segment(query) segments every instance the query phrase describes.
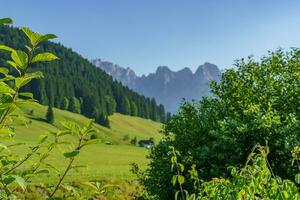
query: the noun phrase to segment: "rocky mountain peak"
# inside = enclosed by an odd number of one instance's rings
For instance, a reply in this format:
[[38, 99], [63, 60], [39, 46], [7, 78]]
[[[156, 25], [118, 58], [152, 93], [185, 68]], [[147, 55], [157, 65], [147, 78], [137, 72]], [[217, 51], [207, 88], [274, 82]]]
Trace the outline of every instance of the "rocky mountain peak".
[[154, 97], [158, 103], [162, 103], [168, 112], [175, 113], [177, 109], [178, 109], [183, 98], [189, 100], [195, 100], [200, 99], [204, 95], [209, 95], [210, 91], [208, 84], [208, 82], [212, 80], [219, 81], [221, 73], [217, 66], [207, 62], [199, 66], [194, 74], [191, 69], [186, 67], [180, 70], [175, 72], [166, 66], [159, 66], [155, 72], [148, 75], [137, 76], [133, 70], [129, 68], [124, 68], [109, 62], [102, 61], [101, 59], [96, 59], [91, 61], [93, 64], [102, 69], [116, 80], [120, 81], [124, 85], [132, 89], [141, 94], [151, 98]]

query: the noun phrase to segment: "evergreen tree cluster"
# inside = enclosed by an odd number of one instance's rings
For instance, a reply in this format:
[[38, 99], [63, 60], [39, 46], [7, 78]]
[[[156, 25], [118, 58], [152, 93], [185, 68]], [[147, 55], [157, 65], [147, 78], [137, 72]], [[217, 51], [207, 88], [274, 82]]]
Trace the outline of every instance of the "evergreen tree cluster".
[[[24, 90], [24, 91], [33, 93], [35, 98], [43, 105], [49, 105], [76, 113], [80, 113], [90, 118], [94, 118], [96, 122], [109, 127], [109, 123], [108, 116], [116, 112], [128, 115], [137, 116], [165, 123], [167, 116], [163, 105], [158, 105], [154, 99], [147, 98], [135, 92], [115, 81], [103, 71], [90, 63], [89, 61], [70, 49], [56, 43], [50, 42], [44, 42], [38, 50], [44, 52], [51, 52], [58, 56], [60, 60], [48, 63], [39, 63], [32, 67], [34, 71], [38, 70], [43, 72], [45, 78], [32, 81]], [[0, 26], [0, 43], [19, 49], [26, 51], [23, 47], [26, 41], [24, 35], [19, 29], [6, 26]], [[4, 60], [8, 59], [9, 55], [3, 53], [1, 56], [0, 64], [8, 67]]]

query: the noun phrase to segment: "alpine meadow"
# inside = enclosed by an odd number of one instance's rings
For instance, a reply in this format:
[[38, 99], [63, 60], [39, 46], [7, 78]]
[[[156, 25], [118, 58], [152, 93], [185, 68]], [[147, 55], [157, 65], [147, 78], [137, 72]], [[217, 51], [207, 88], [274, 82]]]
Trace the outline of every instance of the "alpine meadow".
[[295, 25], [300, 23], [299, 3], [295, 1], [284, 2], [276, 1], [193, 1], [185, 2], [176, 0], [154, 1], [98, 1], [70, 2], [57, 0], [40, 2], [29, 0], [25, 2], [13, 0], [1, 3], [0, 28], [0, 199], [17, 200], [266, 200], [300, 200], [300, 47], [300, 29]]

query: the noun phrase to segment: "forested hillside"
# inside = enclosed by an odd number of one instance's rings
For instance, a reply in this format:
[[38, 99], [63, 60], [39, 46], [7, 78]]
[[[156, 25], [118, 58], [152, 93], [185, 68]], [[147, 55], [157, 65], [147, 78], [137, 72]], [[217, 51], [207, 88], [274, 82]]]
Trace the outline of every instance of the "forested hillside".
[[[88, 117], [97, 119], [95, 120], [101, 123], [107, 116], [117, 112], [128, 115], [137, 116], [144, 118], [148, 118], [157, 121], [164, 122], [166, 117], [164, 107], [156, 103], [154, 99], [144, 97], [115, 81], [108, 75], [100, 69], [91, 64], [89, 61], [70, 49], [58, 44], [51, 42], [44, 42], [38, 50], [39, 52], [52, 52], [61, 59], [50, 63], [41, 63], [33, 66], [33, 70], [39, 70], [43, 72], [45, 79], [35, 80], [29, 83], [24, 90], [33, 93], [35, 98], [42, 104], [47, 105], [52, 105], [58, 108], [71, 111], [76, 113], [80, 113]], [[24, 48], [26, 40], [23, 34], [19, 29], [6, 26], [0, 26], [0, 43], [10, 46], [16, 49], [26, 50]], [[0, 65], [8, 67], [8, 64], [3, 61], [8, 59], [9, 55], [1, 52]]]

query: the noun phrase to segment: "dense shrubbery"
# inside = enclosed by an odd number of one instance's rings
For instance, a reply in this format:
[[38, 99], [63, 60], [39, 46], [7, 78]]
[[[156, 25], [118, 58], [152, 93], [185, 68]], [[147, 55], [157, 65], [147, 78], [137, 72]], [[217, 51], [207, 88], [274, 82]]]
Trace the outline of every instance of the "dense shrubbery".
[[[189, 191], [185, 189], [185, 179], [181, 174], [186, 170], [183, 165], [177, 161], [178, 152], [173, 149], [171, 153], [172, 170], [176, 171], [176, 175], [173, 176], [172, 181], [173, 186], [180, 188], [175, 194], [175, 199], [188, 200], [212, 199], [217, 200], [221, 200], [225, 199], [229, 200], [244, 199], [265, 199], [269, 200], [274, 199], [296, 199], [300, 199], [299, 191], [296, 185], [293, 181], [286, 179], [282, 180], [279, 176], [275, 176], [267, 158], [269, 151], [268, 147], [263, 147], [257, 144], [249, 155], [246, 164], [243, 168], [239, 169], [231, 166], [231, 174], [229, 178], [214, 178], [210, 181], [204, 182], [200, 181], [198, 172], [196, 171], [194, 166], [189, 170], [186, 171], [189, 173], [189, 180], [193, 181], [194, 193], [189, 193]], [[295, 182], [299, 184], [300, 182], [300, 174], [295, 174]]]
[[[160, 199], [172, 199], [176, 191], [171, 183], [173, 175], [170, 169], [171, 165], [168, 146], [173, 146], [179, 153], [178, 159], [186, 168], [190, 168], [195, 164], [201, 180], [208, 181], [215, 177], [230, 177], [230, 172], [226, 169], [231, 166], [241, 168], [244, 164], [247, 156], [256, 144], [269, 145], [270, 151], [268, 158], [271, 167], [275, 174], [283, 178], [288, 178], [292, 180], [297, 171], [291, 164], [292, 156], [290, 152], [295, 146], [299, 145], [300, 140], [300, 111], [300, 76], [299, 72], [300, 66], [300, 50], [294, 49], [286, 53], [279, 49], [264, 57], [258, 62], [251, 58], [237, 61], [235, 69], [227, 70], [223, 75], [220, 83], [213, 82], [211, 86], [214, 96], [205, 98], [199, 102], [189, 103], [184, 103], [179, 111], [166, 126], [164, 131], [167, 136], [166, 140], [157, 145], [152, 151], [150, 156], [151, 160], [149, 167], [142, 178], [142, 182], [149, 193]], [[186, 178], [185, 187], [191, 193], [196, 192], [193, 181], [189, 181], [189, 173], [184, 171], [182, 175]]]

